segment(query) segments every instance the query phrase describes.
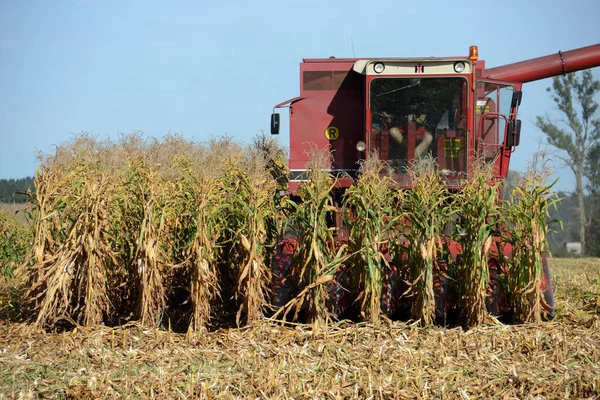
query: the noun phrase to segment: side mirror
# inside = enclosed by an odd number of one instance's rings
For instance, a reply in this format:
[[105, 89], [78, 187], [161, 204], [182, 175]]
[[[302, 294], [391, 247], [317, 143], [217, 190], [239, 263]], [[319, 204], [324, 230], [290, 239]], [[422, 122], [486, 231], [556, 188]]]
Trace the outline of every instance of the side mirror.
[[513, 109], [520, 105], [522, 100], [522, 91], [515, 91], [512, 96], [511, 105], [511, 109]]
[[506, 143], [506, 149], [510, 149], [518, 146], [520, 141], [521, 125], [521, 120], [517, 119], [518, 120], [513, 120], [509, 121], [508, 128]]
[[280, 114], [276, 113], [273, 113], [271, 116], [271, 127], [270, 131], [272, 135], [276, 135], [279, 134], [280, 120]]
[[518, 146], [520, 142], [521, 126], [521, 120], [519, 119], [518, 118], [515, 122], [515, 128], [513, 132], [514, 142], [514, 146], [516, 147]]

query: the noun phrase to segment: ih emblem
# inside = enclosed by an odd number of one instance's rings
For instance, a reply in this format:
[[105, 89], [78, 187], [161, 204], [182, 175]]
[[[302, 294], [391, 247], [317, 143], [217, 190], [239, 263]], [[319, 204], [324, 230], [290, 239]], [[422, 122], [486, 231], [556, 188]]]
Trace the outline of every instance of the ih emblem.
[[415, 73], [424, 73], [424, 66], [420, 64], [419, 64], [415, 66]]

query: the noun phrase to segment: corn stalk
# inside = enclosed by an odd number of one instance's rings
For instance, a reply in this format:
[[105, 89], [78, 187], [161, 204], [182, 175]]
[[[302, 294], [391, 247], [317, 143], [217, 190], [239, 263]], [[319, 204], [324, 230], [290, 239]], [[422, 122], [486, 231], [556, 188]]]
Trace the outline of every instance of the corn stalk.
[[228, 228], [236, 255], [232, 258], [235, 264], [237, 280], [235, 294], [236, 300], [240, 303], [236, 316], [236, 325], [246, 324], [261, 319], [268, 308], [271, 291], [272, 272], [270, 266], [277, 230], [277, 209], [275, 201], [276, 181], [272, 178], [263, 158], [252, 152], [239, 162], [232, 161], [225, 177]]
[[298, 192], [301, 202], [297, 203], [289, 199], [285, 199], [291, 217], [299, 231], [298, 252], [294, 255], [294, 264], [301, 289], [299, 295], [278, 312], [287, 313], [291, 308], [295, 308], [294, 320], [304, 306], [307, 313], [307, 320], [318, 325], [329, 320], [331, 316], [327, 307], [328, 293], [327, 284], [334, 279], [334, 275], [345, 259], [346, 245], [341, 246], [336, 250], [334, 239], [335, 228], [329, 228], [327, 224], [327, 217], [339, 211], [334, 205], [331, 193], [337, 181], [327, 170], [330, 166], [330, 154], [324, 150], [313, 149], [307, 172], [306, 181], [299, 187]]
[[502, 208], [499, 199], [499, 183], [493, 183], [493, 164], [485, 162], [484, 158], [477, 158], [472, 161], [472, 174], [463, 189], [454, 200], [457, 208], [457, 241], [462, 250], [456, 266], [455, 276], [458, 289], [459, 299], [458, 307], [463, 324], [467, 326], [474, 326], [485, 322], [488, 317], [486, 300], [490, 277], [488, 263], [490, 252], [494, 237], [493, 232], [502, 217]]
[[510, 200], [506, 205], [506, 211], [508, 216], [506, 241], [512, 245], [512, 258], [509, 263], [509, 274], [508, 278], [511, 304], [514, 322], [521, 323], [541, 320], [542, 311], [546, 308], [542, 286], [543, 268], [542, 254], [548, 251], [547, 234], [550, 221], [548, 220], [550, 207], [555, 206], [558, 200], [551, 190], [554, 183], [548, 185], [544, 184], [551, 172], [547, 167], [542, 154], [536, 154], [533, 161], [530, 165], [527, 173], [513, 189]]
[[400, 249], [409, 267], [410, 277], [408, 295], [412, 298], [411, 317], [425, 325], [432, 324], [435, 318], [435, 298], [433, 282], [434, 273], [437, 272], [437, 261], [443, 250], [442, 236], [445, 225], [451, 218], [453, 214], [447, 188], [439, 178], [435, 161], [428, 157], [417, 161], [407, 169], [413, 188], [403, 193], [401, 206], [405, 209], [406, 226], [404, 235], [406, 243]]
[[396, 192], [393, 188], [393, 180], [387, 173], [386, 166], [374, 155], [362, 163], [360, 178], [346, 191], [346, 205], [351, 211], [351, 217], [345, 219], [350, 228], [350, 241], [351, 251], [357, 253], [355, 268], [360, 270], [362, 293], [358, 298], [362, 298], [361, 305], [363, 316], [373, 322], [379, 322], [381, 313], [381, 301], [383, 278], [386, 268], [390, 268], [384, 252], [391, 247], [390, 243], [396, 240], [395, 229], [401, 217], [401, 213], [396, 207]]
[[88, 154], [87, 157], [75, 158], [65, 169], [53, 171], [42, 169], [35, 179], [36, 189], [32, 205], [36, 210], [35, 239], [32, 255], [34, 266], [24, 267], [29, 286], [28, 296], [33, 303], [36, 314], [36, 324], [42, 327], [63, 318], [72, 324], [95, 325], [102, 323], [110, 310], [109, 291], [107, 284], [109, 272], [116, 263], [116, 254], [113, 248], [113, 239], [110, 232], [114, 211], [109, 200], [114, 192], [110, 177], [99, 172], [89, 177], [89, 170], [102, 170], [101, 166], [91, 161]]
[[168, 219], [174, 217], [167, 201], [168, 190], [166, 184], [155, 168], [142, 159], [131, 164], [127, 182], [124, 187], [128, 199], [124, 213], [128, 214], [127, 219], [134, 232], [134, 245], [130, 268], [137, 290], [136, 315], [142, 325], [154, 327], [160, 326], [166, 306], [169, 266], [168, 257], [165, 244], [168, 231], [166, 225]]
[[171, 258], [176, 265], [176, 271], [183, 275], [189, 294], [188, 300], [191, 305], [191, 313], [188, 328], [188, 335], [200, 333], [210, 321], [213, 314], [211, 307], [214, 301], [219, 295], [218, 270], [217, 266], [218, 250], [218, 243], [221, 237], [224, 223], [220, 201], [222, 191], [217, 177], [206, 173], [202, 169], [195, 168], [192, 162], [188, 158], [180, 157], [174, 163], [181, 177], [172, 183], [171, 194], [177, 199], [175, 223], [172, 227], [170, 237], [175, 238], [176, 242], [172, 248], [174, 252]]

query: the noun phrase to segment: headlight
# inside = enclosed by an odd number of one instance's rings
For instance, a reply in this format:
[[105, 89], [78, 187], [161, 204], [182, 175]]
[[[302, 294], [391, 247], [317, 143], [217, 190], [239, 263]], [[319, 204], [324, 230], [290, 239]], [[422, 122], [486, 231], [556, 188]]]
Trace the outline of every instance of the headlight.
[[455, 72], [460, 73], [464, 72], [465, 66], [464, 62], [459, 61], [454, 63], [454, 68]]
[[379, 62], [377, 63], [375, 63], [374, 68], [373, 66], [375, 72], [378, 73], [382, 73], [384, 71], [385, 67], [385, 65], [383, 63]]
[[356, 145], [356, 149], [360, 152], [362, 152], [366, 150], [366, 146], [365, 142], [361, 141], [358, 141]]

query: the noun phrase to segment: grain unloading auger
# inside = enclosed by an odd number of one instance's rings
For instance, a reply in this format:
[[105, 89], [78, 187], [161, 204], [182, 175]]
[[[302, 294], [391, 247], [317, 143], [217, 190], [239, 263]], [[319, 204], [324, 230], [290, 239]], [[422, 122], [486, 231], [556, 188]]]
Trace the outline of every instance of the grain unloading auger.
[[[374, 153], [393, 168], [395, 181], [400, 186], [411, 187], [405, 167], [427, 154], [437, 161], [440, 177], [446, 186], [458, 192], [472, 168], [473, 155], [478, 154], [493, 166], [495, 182], [507, 177], [511, 155], [519, 144], [522, 126], [517, 114], [522, 96], [521, 88], [524, 83], [600, 66], [600, 43], [591, 46], [488, 69], [479, 57], [477, 46], [471, 46], [467, 57], [389, 58], [352, 59], [348, 58], [304, 59], [300, 66], [300, 95], [277, 105], [273, 108], [288, 107], [290, 136], [289, 164], [290, 174], [289, 192], [293, 196], [305, 179], [311, 146], [331, 149], [330, 173], [338, 178], [337, 187], [332, 194], [337, 204], [342, 204], [345, 190], [351, 186], [359, 171], [358, 161]], [[290, 238], [281, 244], [274, 266], [276, 278], [275, 305], [280, 306], [294, 295], [293, 278], [285, 279], [290, 273], [290, 264], [295, 242]], [[553, 315], [553, 296], [547, 262], [543, 254], [544, 272], [544, 293], [548, 314]], [[437, 292], [436, 304], [438, 315], [442, 315], [446, 306], [444, 289]], [[331, 221], [336, 226], [340, 242], [345, 240], [342, 219], [334, 216]], [[280, 114], [273, 113], [271, 120], [271, 134], [279, 134]], [[501, 313], [497, 290], [495, 300], [488, 302], [488, 309], [493, 314]], [[490, 269], [501, 270], [501, 256], [490, 256]], [[458, 247], [450, 245], [454, 258], [459, 252]], [[510, 257], [511, 248], [504, 246], [506, 256]], [[388, 295], [387, 313], [391, 314]], [[334, 305], [334, 313], [338, 313], [338, 307]], [[447, 281], [437, 287], [447, 286]]]

